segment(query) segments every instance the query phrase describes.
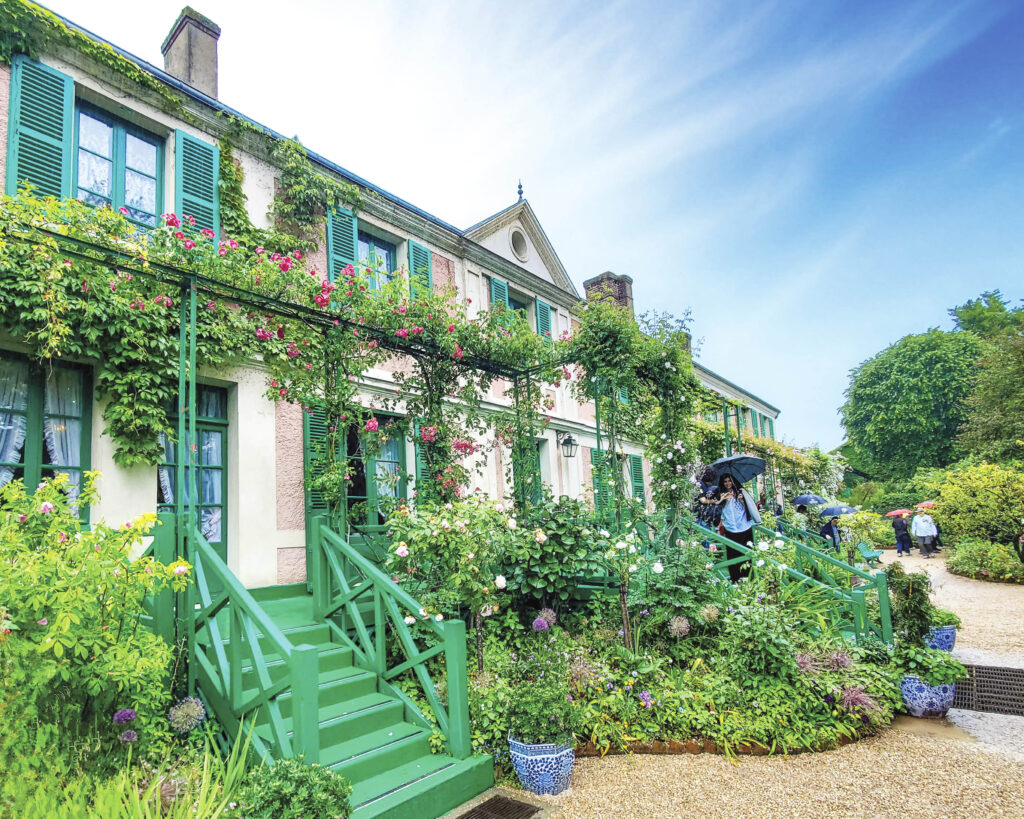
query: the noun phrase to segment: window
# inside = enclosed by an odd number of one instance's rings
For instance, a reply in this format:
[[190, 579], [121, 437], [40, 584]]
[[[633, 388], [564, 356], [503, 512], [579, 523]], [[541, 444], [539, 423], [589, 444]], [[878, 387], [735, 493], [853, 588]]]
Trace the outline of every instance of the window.
[[521, 298], [510, 292], [508, 296], [508, 308], [511, 310], [518, 310], [522, 312], [524, 316], [528, 315], [529, 302]]
[[78, 366], [58, 364], [42, 369], [23, 358], [7, 352], [0, 352], [0, 488], [12, 480], [23, 479], [30, 491], [44, 478], [60, 474], [68, 474], [68, 495], [74, 502], [80, 489], [83, 470], [89, 469], [91, 422], [91, 385], [88, 370]]
[[[199, 514], [200, 530], [203, 536], [218, 552], [222, 558], [226, 557], [227, 527], [226, 505], [227, 481], [226, 442], [228, 424], [227, 415], [227, 389], [200, 385], [197, 396], [196, 436], [199, 444], [196, 454], [198, 472]], [[164, 457], [158, 469], [157, 503], [159, 512], [173, 512], [176, 494], [177, 468], [177, 445], [162, 433], [160, 441], [164, 451]], [[183, 498], [187, 502], [191, 479], [186, 466]], [[170, 415], [171, 424], [176, 428], [178, 420], [177, 415]]]
[[406, 498], [405, 441], [401, 426], [392, 418], [381, 416], [378, 420], [379, 428], [388, 434], [378, 453], [371, 455], [366, 452], [362, 432], [357, 427], [350, 427], [347, 431], [346, 444], [346, 456], [352, 471], [347, 493], [347, 505], [349, 522], [358, 525], [383, 526], [390, 510], [389, 502]]
[[80, 106], [76, 113], [74, 179], [75, 194], [78, 199], [92, 205], [127, 209], [128, 218], [140, 224], [155, 226], [162, 195], [162, 141], [156, 137], [112, 117], [92, 107]]
[[394, 275], [395, 269], [396, 250], [395, 245], [365, 233], [358, 232], [358, 248], [359, 260], [374, 270], [376, 275], [374, 285], [378, 287], [392, 280]]

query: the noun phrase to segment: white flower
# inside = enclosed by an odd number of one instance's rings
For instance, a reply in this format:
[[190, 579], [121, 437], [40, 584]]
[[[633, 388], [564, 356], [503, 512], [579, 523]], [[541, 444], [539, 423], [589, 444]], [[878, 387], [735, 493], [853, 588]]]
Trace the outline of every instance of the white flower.
[[443, 519], [441, 522], [441, 526], [445, 531], [449, 531], [451, 527], [449, 521], [448, 523], [447, 519]]
[[632, 573], [633, 572], [637, 571], [637, 565], [633, 564], [635, 565], [630, 565], [628, 570]]
[[615, 484], [614, 479], [612, 479], [608, 481], [608, 485], [613, 487]]
[[472, 552], [468, 553], [467, 558], [469, 560], [473, 560], [475, 556], [475, 552]]
[[534, 538], [538, 544], [542, 544], [546, 542], [548, 538], [542, 530], [538, 529], [535, 533]]
[[714, 565], [711, 563], [707, 563], [705, 567], [708, 570], [710, 570], [714, 568]]
[[484, 606], [480, 612], [481, 616], [485, 618], [490, 616], [493, 612], [493, 608], [490, 606]]
[[659, 456], [656, 460], [656, 463], [662, 463], [663, 461], [662, 457]]
[[426, 617], [427, 615], [425, 609], [421, 608], [418, 613], [422, 617]]
[[620, 540], [615, 543], [615, 548], [621, 550], [627, 549], [627, 545], [624, 541]]
[[635, 546], [631, 545], [630, 545], [627, 551], [631, 554], [635, 554], [637, 550]]
[[684, 542], [682, 538], [677, 538], [676, 543], [676, 545], [680, 547], [683, 546]]
[[672, 365], [668, 362], [665, 362], [665, 368], [670, 369], [672, 369]]
[[673, 457], [673, 453], [670, 451], [668, 451], [665, 457], [671, 460]]
[[780, 549], [785, 547], [785, 543], [782, 539], [777, 539], [773, 542], [775, 547]]
[[407, 557], [409, 554], [409, 550], [406, 543], [402, 540], [398, 545], [395, 551], [396, 555], [400, 557]]
[[600, 530], [599, 531], [599, 535], [604, 538], [606, 538], [610, 537], [609, 531], [602, 529]]
[[445, 504], [444, 508], [448, 510], [451, 510], [453, 507], [452, 502], [451, 504], [450, 502]]
[[515, 530], [517, 526], [517, 522], [515, 518], [509, 518], [507, 521], [507, 527], [511, 530]]
[[670, 488], [672, 489], [670, 490], [674, 490], [678, 487], [677, 486], [676, 484], [672, 484]]
[[403, 618], [406, 625], [411, 625], [415, 623], [415, 619], [413, 616], [410, 615]]
[[496, 511], [500, 513], [504, 512], [504, 506], [502, 503], [498, 503], [495, 507]]
[[770, 547], [768, 543], [761, 543], [757, 546], [758, 550], [764, 552], [769, 551]]
[[664, 570], [664, 565], [659, 561], [657, 561], [653, 564], [652, 569], [655, 574], [661, 574]]
[[507, 581], [505, 577], [500, 575], [495, 578], [495, 587], [501, 590], [505, 589], [507, 585]]
[[666, 434], [662, 434], [661, 436], [661, 440], [666, 440], [667, 436]]
[[765, 564], [765, 560], [763, 559], [759, 559], [756, 564], [757, 567], [763, 567]]
[[441, 621], [445, 618], [443, 618], [443, 614], [439, 613], [437, 614], [436, 614], [434, 619], [437, 621]]
[[778, 568], [781, 572], [785, 572], [788, 568], [789, 567], [785, 564], [779, 564]]

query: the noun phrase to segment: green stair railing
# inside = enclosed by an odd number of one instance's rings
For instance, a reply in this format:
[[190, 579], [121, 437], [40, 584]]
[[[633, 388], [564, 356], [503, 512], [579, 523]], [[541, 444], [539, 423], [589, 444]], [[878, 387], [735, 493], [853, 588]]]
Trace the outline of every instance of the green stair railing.
[[[892, 633], [886, 577], [884, 573], [869, 575], [796, 541], [788, 541], [796, 547], [798, 566], [783, 565], [767, 552], [733, 542], [718, 533], [698, 525], [694, 519], [680, 514], [673, 524], [680, 536], [700, 542], [708, 542], [716, 547], [713, 553], [709, 551], [709, 558], [723, 577], [727, 576], [727, 567], [749, 563], [751, 575], [758, 573], [757, 560], [765, 560], [764, 570], [776, 571], [784, 584], [796, 583], [819, 591], [832, 601], [830, 612], [833, 621], [841, 630], [850, 634], [857, 640], [871, 635], [887, 642], [892, 642]], [[837, 571], [841, 568], [871, 584], [872, 589], [878, 590], [878, 623], [871, 615], [872, 611], [864, 587], [854, 588], [838, 583], [831, 573], [821, 579], [810, 575], [802, 569], [812, 569], [810, 561], [814, 560], [817, 566], [819, 558]], [[765, 540], [779, 538], [778, 533], [756, 526], [757, 533]], [[729, 558], [727, 548], [741, 552], [738, 557]]]
[[[236, 734], [243, 720], [251, 723], [259, 710], [269, 730], [252, 736], [252, 745], [263, 758], [285, 758], [303, 755], [309, 763], [319, 762], [318, 650], [312, 645], [293, 645], [267, 615], [196, 528], [189, 532], [189, 555], [195, 571], [195, 583], [190, 588], [185, 613], [189, 652], [189, 690], [198, 690], [230, 737]], [[291, 693], [291, 732], [282, 713], [280, 699], [285, 693]], [[284, 664], [272, 674], [268, 666], [268, 654]], [[243, 688], [243, 675], [250, 675], [252, 688]]]
[[[460, 620], [436, 620], [426, 616], [421, 605], [344, 538], [331, 529], [323, 516], [313, 519], [310, 575], [313, 589], [314, 618], [327, 623], [337, 641], [353, 649], [356, 664], [376, 673], [383, 692], [402, 700], [409, 721], [431, 730], [435, 727], [415, 703], [392, 682], [411, 671], [436, 721], [436, 727], [446, 738], [449, 754], [457, 759], [466, 759], [471, 753], [468, 701], [468, 679], [465, 623]], [[447, 686], [447, 706], [441, 702], [427, 666], [428, 661], [443, 654]], [[404, 661], [389, 665], [386, 639], [389, 630], [396, 637], [404, 655]], [[410, 625], [419, 622], [434, 644], [420, 647]]]
[[788, 538], [820, 550], [828, 549], [832, 549], [831, 542], [818, 534], [796, 526], [788, 521], [782, 519], [778, 521], [782, 529], [782, 534]]

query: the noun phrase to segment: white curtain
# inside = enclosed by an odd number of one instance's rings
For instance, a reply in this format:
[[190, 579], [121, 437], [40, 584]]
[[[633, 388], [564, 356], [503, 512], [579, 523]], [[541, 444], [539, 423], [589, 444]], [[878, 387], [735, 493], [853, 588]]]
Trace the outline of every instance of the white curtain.
[[[0, 359], [0, 462], [22, 462], [21, 454], [25, 439], [26, 429], [26, 415], [8, 411], [13, 410], [25, 411], [27, 404], [27, 389], [28, 367], [26, 362]], [[0, 466], [0, 487], [6, 485], [13, 477], [15, 468]]]
[[[160, 502], [168, 504], [174, 503], [174, 490], [173, 477], [172, 473], [175, 468], [174, 466], [160, 466], [158, 469], [158, 478], [160, 493]], [[159, 435], [159, 440], [164, 452], [164, 460], [171, 461], [175, 461], [175, 448], [165, 433], [161, 432]]]
[[399, 470], [399, 447], [400, 439], [396, 437], [389, 437], [382, 447], [376, 462], [376, 480], [378, 500], [386, 497], [397, 498], [398, 488], [397, 474]]
[[75, 467], [74, 471], [68, 471], [68, 497], [73, 502], [77, 498], [80, 480], [81, 450], [82, 378], [79, 370], [55, 368], [46, 382], [44, 398], [44, 438], [54, 467]]

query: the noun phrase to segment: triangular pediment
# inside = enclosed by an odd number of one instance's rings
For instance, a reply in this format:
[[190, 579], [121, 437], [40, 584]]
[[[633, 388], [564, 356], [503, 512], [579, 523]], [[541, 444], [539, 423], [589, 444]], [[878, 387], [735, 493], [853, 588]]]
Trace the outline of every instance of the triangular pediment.
[[544, 280], [579, 298], [579, 295], [527, 200], [523, 199], [468, 229], [464, 234], [469, 239]]

